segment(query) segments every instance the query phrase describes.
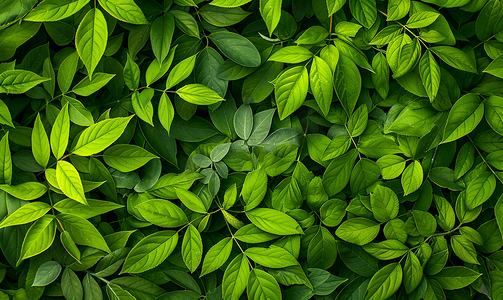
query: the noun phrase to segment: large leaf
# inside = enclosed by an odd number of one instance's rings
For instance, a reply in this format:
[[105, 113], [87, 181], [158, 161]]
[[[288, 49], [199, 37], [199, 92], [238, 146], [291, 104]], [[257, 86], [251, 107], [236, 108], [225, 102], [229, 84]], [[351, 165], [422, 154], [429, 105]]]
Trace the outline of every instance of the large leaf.
[[144, 24], [149, 24], [144, 14], [138, 5], [132, 0], [99, 0], [99, 4], [111, 15], [115, 18], [121, 21], [125, 22], [139, 25]]
[[42, 77], [30, 71], [24, 70], [8, 70], [0, 73], [0, 93], [21, 94], [26, 92], [41, 83], [50, 80], [49, 78]]
[[297, 66], [289, 69], [280, 75], [275, 84], [275, 94], [276, 104], [278, 107], [278, 112], [280, 119], [284, 119], [300, 108], [306, 98], [309, 84], [309, 77], [307, 69], [302, 66]]

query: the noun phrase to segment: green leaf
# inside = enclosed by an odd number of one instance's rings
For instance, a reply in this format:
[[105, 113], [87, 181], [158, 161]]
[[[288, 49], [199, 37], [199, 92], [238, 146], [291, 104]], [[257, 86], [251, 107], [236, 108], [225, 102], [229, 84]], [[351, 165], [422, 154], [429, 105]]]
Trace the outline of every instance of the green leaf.
[[70, 123], [68, 109], [68, 103], [61, 110], [57, 116], [51, 131], [50, 139], [50, 143], [53, 154], [57, 158], [55, 159], [60, 159], [64, 154], [66, 150], [68, 143], [69, 137]]
[[278, 300], [282, 299], [280, 287], [275, 278], [271, 275], [262, 270], [258, 269], [253, 269], [249, 275], [247, 288], [247, 292], [249, 299], [263, 299]]
[[181, 226], [188, 223], [187, 217], [183, 211], [179, 207], [167, 200], [154, 199], [149, 201], [143, 202], [136, 206], [141, 215], [148, 221], [158, 226], [170, 228], [175, 227]]
[[162, 126], [164, 127], [169, 134], [171, 127], [171, 126], [175, 113], [173, 105], [171, 101], [166, 93], [162, 93], [159, 103], [158, 110], [158, 116]]
[[140, 77], [140, 70], [138, 66], [133, 60], [129, 54], [128, 52], [127, 54], [127, 58], [126, 63], [124, 67], [123, 72], [124, 81], [126, 85], [130, 90], [134, 90], [138, 89], [139, 85]]
[[139, 25], [145, 24], [149, 24], [142, 11], [138, 5], [132, 0], [98, 0], [99, 4], [112, 16], [117, 19], [124, 22]]
[[248, 211], [253, 209], [258, 206], [265, 196], [267, 189], [267, 174], [263, 168], [248, 173], [244, 181], [242, 190], [241, 191], [241, 195], [246, 205], [245, 208]]
[[177, 196], [184, 205], [189, 209], [195, 212], [202, 213], [206, 213], [208, 209], [203, 201], [195, 194], [187, 190], [180, 188], [175, 188], [175, 191]]
[[[483, 101], [485, 109], [485, 118], [487, 122], [491, 127], [495, 131], [501, 135], [503, 132], [503, 107], [501, 106], [501, 102], [503, 98], [496, 96], [490, 96]], [[491, 154], [493, 153], [489, 153], [489, 155]]]
[[0, 182], [6, 184], [10, 185], [12, 180], [12, 164], [11, 151], [9, 145], [9, 132], [7, 131], [0, 141], [0, 155], [1, 159], [0, 170]]
[[81, 96], [88, 96], [96, 92], [108, 83], [111, 79], [115, 77], [115, 74], [96, 73], [92, 78], [88, 76], [81, 80], [78, 84], [74, 86], [72, 92]]
[[160, 231], [146, 236], [135, 245], [128, 254], [124, 263], [121, 273], [142, 273], [155, 267], [162, 263], [174, 250], [178, 242], [178, 234], [174, 231], [169, 230], [165, 231]]
[[26, 92], [34, 87], [39, 84], [52, 79], [48, 78], [42, 77], [30, 71], [24, 70], [8, 70], [0, 73], [0, 93], [21, 94]]
[[63, 214], [58, 214], [57, 218], [64, 229], [69, 232], [72, 239], [76, 244], [83, 245], [91, 247], [102, 250], [109, 253], [111, 252], [108, 246], [100, 232], [96, 228], [93, 224], [86, 220], [78, 216], [69, 214]]
[[15, 127], [13, 123], [12, 122], [12, 117], [10, 113], [9, 109], [5, 103], [1, 100], [0, 101], [0, 124], [4, 124], [14, 128]]
[[222, 297], [225, 299], [234, 300], [238, 300], [245, 289], [247, 285], [250, 272], [248, 261], [247, 257], [243, 254], [239, 254], [230, 262], [226, 269], [224, 273], [222, 285]]
[[44, 184], [37, 182], [27, 182], [16, 185], [0, 185], [0, 190], [2, 190], [14, 197], [23, 200], [33, 200], [39, 198], [47, 192], [47, 188]]
[[443, 289], [450, 290], [460, 289], [469, 285], [482, 275], [482, 274], [475, 271], [466, 267], [456, 266], [451, 267], [446, 267], [442, 269], [439, 273], [432, 277], [434, 279], [439, 282]]
[[320, 26], [312, 26], [307, 29], [302, 33], [300, 37], [295, 40], [296, 45], [297, 44], [316, 44], [322, 41], [328, 37], [329, 33], [324, 27]]
[[83, 204], [87, 205], [87, 201], [85, 196], [83, 187], [81, 179], [77, 170], [73, 165], [65, 161], [58, 161], [56, 169], [56, 176], [59, 189], [68, 197], [74, 200]]
[[478, 73], [475, 62], [463, 51], [453, 47], [445, 46], [438, 46], [429, 48], [429, 50], [436, 54], [443, 61], [454, 68], [464, 71], [472, 73]]
[[151, 160], [157, 158], [157, 156], [138, 146], [135, 145], [121, 144], [109, 147], [103, 154], [103, 158], [108, 165], [122, 172], [130, 172], [137, 169], [141, 167]]
[[60, 275], [62, 268], [62, 267], [58, 262], [54, 261], [47, 261], [40, 266], [37, 271], [32, 286], [46, 286], [53, 282]]
[[405, 25], [410, 28], [422, 28], [426, 27], [430, 25], [434, 22], [436, 21], [440, 14], [435, 12], [427, 11], [422, 11], [412, 14]]
[[96, 281], [96, 280], [91, 277], [90, 273], [89, 273], [84, 276], [84, 277], [83, 281], [82, 281], [84, 293], [84, 300], [93, 300], [91, 299], [102, 300], [103, 296], [102, 291], [99, 285]]
[[482, 119], [484, 114], [484, 105], [480, 102], [479, 97], [475, 94], [467, 94], [457, 100], [450, 110], [446, 125], [444, 130], [442, 143], [447, 143], [458, 139], [474, 130]]
[[166, 13], [162, 16], [156, 18], [152, 24], [150, 31], [150, 38], [153, 52], [159, 63], [162, 63], [167, 56], [170, 50], [171, 42], [175, 27], [175, 23], [173, 15], [169, 13]]
[[[502, 69], [503, 65], [503, 57], [499, 56], [490, 63], [483, 71], [485, 73], [487, 73], [500, 78], [503, 78], [503, 73]], [[492, 1], [495, 2], [497, 1]]]
[[107, 27], [107, 22], [102, 12], [95, 8], [89, 11], [82, 20], [77, 30], [75, 38], [76, 48], [79, 55], [82, 61], [86, 67], [91, 80], [94, 71], [105, 51], [107, 43], [108, 32]]
[[410, 9], [411, 4], [410, 0], [390, 0], [388, 3], [388, 12], [387, 21], [392, 21], [401, 19], [406, 16]]
[[470, 182], [466, 190], [466, 199], [465, 203], [467, 209], [471, 210], [482, 204], [490, 198], [494, 192], [496, 187], [496, 179], [494, 175], [489, 172], [484, 172], [479, 175]]
[[206, 254], [202, 265], [202, 269], [200, 277], [201, 277], [218, 269], [225, 263], [231, 254], [233, 242], [231, 238], [227, 237], [228, 238], [224, 238], [210, 248]]
[[223, 27], [235, 25], [243, 20], [251, 14], [238, 7], [227, 8], [214, 6], [213, 4], [211, 5], [205, 5], [199, 9], [199, 13], [200, 13], [204, 20], [212, 25], [219, 27]]
[[372, 277], [369, 283], [367, 290], [367, 295], [365, 299], [379, 300], [383, 300], [388, 298], [397, 292], [402, 282], [402, 266], [398, 263], [391, 263], [382, 268], [376, 273]]
[[391, 239], [387, 240], [377, 243], [372, 243], [364, 245], [363, 248], [369, 254], [380, 260], [391, 260], [402, 256], [408, 252], [409, 248], [399, 241], [397, 240]]
[[151, 88], [147, 88], [141, 92], [135, 91], [132, 96], [131, 100], [134, 111], [139, 118], [154, 127], [153, 120], [154, 110], [151, 101], [155, 91]]
[[358, 22], [364, 26], [364, 27], [369, 28], [375, 23], [377, 16], [377, 10], [375, 0], [349, 0], [349, 6], [352, 14]]
[[410, 163], [404, 171], [401, 177], [401, 181], [402, 187], [404, 191], [404, 196], [414, 192], [420, 188], [423, 182], [423, 170], [421, 165], [418, 161], [414, 161]]
[[23, 241], [20, 253], [20, 260], [26, 259], [32, 257], [41, 253], [48, 249], [51, 246], [55, 236], [56, 230], [56, 223], [53, 215], [46, 215], [41, 218], [32, 224], [26, 233]]
[[99, 122], [85, 129], [80, 135], [72, 152], [74, 154], [84, 156], [89, 156], [100, 152], [107, 148], [121, 136], [130, 120], [133, 116], [128, 117], [107, 119]]
[[353, 218], [347, 220], [340, 225], [337, 229], [335, 233], [341, 239], [354, 244], [361, 246], [370, 243], [378, 235], [380, 228], [380, 224], [368, 219], [364, 218]]
[[83, 293], [84, 293], [82, 284], [79, 277], [75, 274], [73, 270], [68, 267], [66, 267], [62, 274], [61, 285], [61, 289], [66, 299], [71, 300], [79, 300], [83, 299]]
[[307, 260], [309, 267], [314, 268], [328, 269], [335, 263], [337, 256], [337, 247], [335, 239], [328, 229], [320, 225], [318, 231], [313, 238], [309, 243], [307, 251]]
[[461, 235], [455, 235], [451, 237], [451, 245], [454, 252], [460, 259], [468, 263], [473, 264], [480, 264], [477, 260], [477, 252], [474, 245], [465, 237]]
[[74, 259], [79, 260], [80, 260], [81, 256], [81, 255], [80, 251], [75, 243], [71, 237], [70, 233], [67, 231], [62, 231], [60, 237], [61, 243], [65, 249]]
[[203, 248], [201, 236], [196, 228], [191, 224], [187, 227], [182, 243], [182, 257], [185, 264], [192, 274], [196, 270], [202, 260]]
[[192, 72], [194, 68], [196, 60], [197, 55], [193, 55], [183, 60], [173, 67], [167, 78], [166, 83], [166, 89], [169, 89], [186, 79]]
[[284, 268], [289, 266], [298, 265], [298, 263], [294, 256], [289, 252], [283, 248], [275, 246], [270, 246], [272, 247], [266, 248], [254, 247], [246, 249], [244, 253], [246, 256], [262, 266], [272, 268]]
[[496, 220], [501, 233], [502, 233], [503, 236], [503, 196], [500, 196], [496, 204], [494, 209], [495, 215]]
[[5, 228], [3, 227], [25, 224], [29, 223], [33, 221], [37, 220], [45, 215], [51, 208], [49, 205], [43, 202], [33, 202], [22, 206], [16, 210], [0, 223], [0, 228]]
[[120, 205], [114, 202], [101, 200], [87, 199], [87, 205], [82, 204], [71, 199], [63, 199], [54, 204], [53, 207], [60, 212], [68, 214], [72, 214], [87, 219], [100, 215], [104, 214], [109, 211], [124, 207]]
[[394, 218], [398, 215], [399, 205], [398, 197], [396, 195], [390, 188], [384, 186], [378, 185], [374, 190], [370, 197], [370, 201], [373, 215], [376, 220], [380, 222], [386, 222]]
[[219, 96], [216, 92], [202, 84], [187, 84], [181, 88], [177, 89], [176, 93], [184, 100], [190, 103], [198, 105], [209, 105], [225, 100]]
[[348, 115], [351, 115], [356, 105], [361, 89], [362, 80], [360, 73], [358, 69], [351, 59], [341, 54], [338, 64], [337, 64], [333, 78], [333, 82], [336, 94], [343, 107]]
[[64, 59], [60, 66], [58, 70], [57, 76], [57, 80], [59, 88], [60, 88], [61, 92], [66, 93], [70, 88], [77, 70], [78, 65], [79, 61], [79, 55], [77, 51], [74, 51]]
[[437, 63], [430, 51], [426, 51], [423, 56], [419, 63], [419, 69], [422, 82], [430, 100], [430, 101], [434, 101], [437, 95], [440, 85], [441, 72], [440, 68]]
[[260, 54], [256, 47], [247, 39], [240, 35], [226, 31], [221, 31], [210, 34], [209, 37], [212, 42], [216, 45], [221, 52], [230, 59], [238, 64], [248, 67], [258, 67], [261, 63], [261, 59]]
[[251, 107], [248, 105], [241, 105], [237, 110], [234, 116], [234, 128], [237, 134], [241, 139], [246, 140], [248, 139], [252, 131], [253, 127], [253, 115]]
[[313, 95], [324, 116], [326, 116], [329, 112], [333, 97], [333, 88], [331, 83], [332, 79], [332, 73], [330, 68], [328, 64], [322, 59], [317, 56], [314, 56], [309, 75], [311, 90], [313, 93]]
[[281, 12], [282, 0], [260, 0], [260, 8], [259, 6], [260, 13], [263, 19], [266, 24], [270, 37], [272, 34], [278, 25], [280, 21], [281, 16]]
[[303, 232], [298, 223], [293, 218], [282, 212], [275, 210], [267, 208], [256, 208], [246, 212], [246, 216], [250, 219], [251, 222], [263, 231], [275, 234], [284, 235], [289, 235], [298, 234]]
[[273, 53], [269, 58], [268, 61], [273, 61], [285, 63], [298, 63], [303, 62], [313, 57], [314, 55], [312, 52], [305, 48], [300, 46], [286, 46]]
[[302, 66], [296, 66], [282, 73], [277, 80], [274, 87], [276, 104], [278, 107], [278, 113], [281, 120], [286, 118], [302, 106], [306, 98], [309, 85], [309, 75], [306, 67]]
[[403, 272], [403, 283], [405, 287], [407, 293], [409, 294], [417, 288], [420, 284], [423, 277], [423, 269], [419, 260], [413, 252], [408, 252]]
[[83, 126], [90, 126], [94, 124], [94, 120], [93, 116], [89, 110], [78, 100], [74, 98], [64, 95], [62, 98], [62, 103], [64, 106], [67, 102], [69, 105], [69, 113], [70, 121], [78, 125]]
[[252, 0], [213, 0], [210, 4], [214, 6], [223, 7], [231, 7], [229, 8], [241, 6], [251, 1]]
[[74, 1], [68, 0], [64, 1], [56, 0], [45, 0], [35, 7], [23, 20], [34, 22], [51, 22], [58, 21], [64, 19], [73, 15], [82, 9], [90, 0], [82, 0]]

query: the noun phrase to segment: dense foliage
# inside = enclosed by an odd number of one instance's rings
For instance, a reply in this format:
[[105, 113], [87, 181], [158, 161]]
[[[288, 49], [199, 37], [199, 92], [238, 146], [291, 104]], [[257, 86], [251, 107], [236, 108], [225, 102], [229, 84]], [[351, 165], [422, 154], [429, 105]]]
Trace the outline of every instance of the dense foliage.
[[188, 300], [195, 299], [382, 300], [503, 299], [503, 7], [500, 0], [217, 0], [209, 1], [187, 0], [8, 0], [0, 3], [0, 178], [0, 299], [53, 299]]

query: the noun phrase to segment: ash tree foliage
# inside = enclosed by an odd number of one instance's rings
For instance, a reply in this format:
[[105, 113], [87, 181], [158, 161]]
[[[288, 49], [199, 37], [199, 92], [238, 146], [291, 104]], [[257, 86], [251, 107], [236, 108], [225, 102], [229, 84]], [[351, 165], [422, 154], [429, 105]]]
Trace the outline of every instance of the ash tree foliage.
[[502, 0], [205, 0], [9, 0], [0, 2], [0, 236], [0, 299], [132, 300], [252, 299], [325, 300], [434, 300], [503, 299], [503, 21]]

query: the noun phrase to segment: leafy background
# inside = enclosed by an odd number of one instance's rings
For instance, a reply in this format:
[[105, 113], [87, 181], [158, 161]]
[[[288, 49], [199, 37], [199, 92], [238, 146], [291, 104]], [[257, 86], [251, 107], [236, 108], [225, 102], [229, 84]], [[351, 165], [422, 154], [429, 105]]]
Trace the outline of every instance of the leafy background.
[[500, 0], [311, 0], [163, 0], [43, 0], [10, 0], [0, 3], [0, 118], [3, 136], [0, 141], [0, 299], [212, 299], [369, 300], [400, 299], [503, 299], [503, 55], [503, 8]]

